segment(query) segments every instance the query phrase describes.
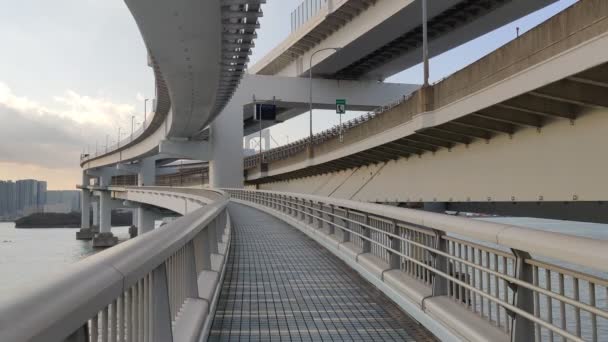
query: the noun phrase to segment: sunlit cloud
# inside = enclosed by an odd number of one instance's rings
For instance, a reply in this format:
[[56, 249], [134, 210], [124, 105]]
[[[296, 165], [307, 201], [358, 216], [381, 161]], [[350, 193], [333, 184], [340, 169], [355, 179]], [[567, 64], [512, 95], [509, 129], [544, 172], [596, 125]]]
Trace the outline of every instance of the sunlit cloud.
[[110, 135], [110, 144], [115, 137], [118, 125], [124, 128], [129, 126], [133, 109], [133, 105], [116, 103], [105, 98], [82, 95], [72, 90], [67, 90], [63, 94], [53, 97], [53, 101], [47, 106], [14, 93], [6, 83], [0, 82], [0, 148], [0, 162], [28, 165], [36, 165], [47, 168], [63, 168], [67, 165], [78, 167], [79, 154], [85, 150], [92, 153], [97, 148], [102, 149], [106, 141], [106, 135]]

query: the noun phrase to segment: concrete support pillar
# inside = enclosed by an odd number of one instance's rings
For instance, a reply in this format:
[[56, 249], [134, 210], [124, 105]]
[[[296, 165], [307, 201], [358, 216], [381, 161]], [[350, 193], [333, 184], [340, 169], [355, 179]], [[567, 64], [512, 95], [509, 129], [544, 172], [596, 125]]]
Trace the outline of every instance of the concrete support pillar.
[[99, 233], [106, 233], [111, 232], [111, 203], [110, 193], [107, 191], [100, 191], [99, 220]]
[[135, 208], [131, 210], [132, 220], [132, 224], [130, 228], [129, 227], [129, 232], [130, 238], [133, 238], [137, 236], [138, 234], [139, 221], [138, 218], [138, 210], [139, 209]]
[[93, 247], [110, 247], [115, 245], [118, 243], [118, 239], [112, 234], [111, 229], [111, 220], [112, 200], [108, 191], [100, 191], [99, 202], [99, 233], [97, 233], [93, 239]]
[[139, 209], [136, 208], [132, 209], [132, 225], [137, 226], [139, 226], [138, 214], [138, 210]]
[[112, 172], [103, 172], [99, 175], [98, 180], [99, 178], [99, 186], [103, 187], [107, 187], [111, 185]]
[[82, 184], [83, 187], [81, 197], [81, 228], [76, 234], [76, 240], [92, 240], [94, 233], [91, 229], [90, 224], [90, 215], [91, 199], [92, 195], [89, 189], [83, 188], [89, 185], [89, 176], [83, 171]]
[[140, 161], [140, 166], [137, 174], [138, 176], [138, 186], [151, 186], [155, 185], [156, 177], [156, 159], [152, 158], [146, 158]]
[[81, 228], [86, 229], [90, 228], [90, 217], [91, 197], [92, 197], [91, 193], [88, 189], [84, 189], [82, 190], [81, 199]]
[[210, 186], [216, 188], [243, 188], [243, 150], [242, 145], [243, 137], [242, 108], [234, 105], [228, 105], [220, 115], [212, 122], [211, 126], [210, 145], [212, 158], [209, 162], [209, 168]]
[[138, 225], [138, 234], [141, 235], [153, 230], [156, 216], [154, 213], [146, 209], [143, 205], [137, 209]]
[[93, 201], [92, 204], [93, 223], [93, 227], [98, 230], [99, 224], [99, 201]]

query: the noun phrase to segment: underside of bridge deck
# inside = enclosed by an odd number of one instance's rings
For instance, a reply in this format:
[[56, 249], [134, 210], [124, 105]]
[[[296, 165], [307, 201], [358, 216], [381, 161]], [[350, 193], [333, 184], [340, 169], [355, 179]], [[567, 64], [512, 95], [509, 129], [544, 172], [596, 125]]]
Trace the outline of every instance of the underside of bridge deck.
[[284, 340], [305, 341], [435, 341], [434, 336], [418, 323], [402, 311], [383, 294], [327, 250], [294, 228], [267, 214], [252, 208], [233, 203], [230, 209], [234, 232], [225, 278], [209, 340], [214, 341]]

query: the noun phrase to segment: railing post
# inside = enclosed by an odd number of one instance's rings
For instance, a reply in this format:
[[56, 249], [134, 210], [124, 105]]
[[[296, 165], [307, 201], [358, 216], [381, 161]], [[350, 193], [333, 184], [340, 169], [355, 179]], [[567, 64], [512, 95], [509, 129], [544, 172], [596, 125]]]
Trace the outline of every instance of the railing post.
[[[509, 312], [512, 318], [511, 342], [530, 341], [534, 341], [535, 331], [535, 327], [533, 322], [513, 312]], [[534, 316], [534, 295], [532, 290], [527, 288], [522, 287], [510, 283], [510, 287], [514, 290], [513, 301], [514, 306]], [[533, 283], [533, 267], [525, 261], [531, 257], [528, 252], [512, 249], [513, 252], [516, 257], [515, 270], [515, 274], [516, 278], [531, 284]]]
[[185, 280], [187, 285], [188, 297], [194, 298], [198, 298], [198, 273], [196, 269], [196, 263], [194, 242], [193, 240], [189, 242], [185, 245], [191, 247], [187, 249], [187, 258], [186, 263], [187, 271], [186, 273], [187, 279]]
[[319, 203], [319, 208], [317, 211], [317, 217], [318, 215], [317, 222], [317, 226], [319, 230], [323, 230], [324, 226], [324, 222], [323, 220], [324, 218], [323, 205], [324, 207], [323, 203]]
[[309, 213], [308, 222], [311, 226], [313, 224], [314, 208], [313, 210], [314, 205], [312, 200], [310, 200], [309, 203]]
[[284, 195], [282, 197], [281, 195], [282, 201], [282, 213], [287, 213], [288, 211], [288, 204], [287, 197], [288, 196]]
[[329, 218], [330, 223], [328, 225], [328, 234], [331, 235], [335, 234], [335, 207], [332, 203], [330, 206], [331, 210], [330, 212], [331, 214]]
[[217, 253], [218, 247], [215, 228], [211, 226], [211, 224], [202, 231], [198, 234], [200, 235], [195, 238], [194, 248], [194, 252], [196, 260], [196, 267], [197, 271], [206, 270], [212, 270], [212, 261], [211, 263], [212, 254]]
[[[301, 221], [304, 221], [306, 217], [305, 208], [305, 203], [303, 199], [301, 205], [299, 205], [300, 209], [300, 213]], [[300, 202], [299, 198], [297, 203], [301, 203]]]
[[[368, 227], [364, 226], [360, 226], [362, 227], [362, 235], [367, 239], [363, 239], [362, 253], [370, 253], [371, 251], [371, 241], [367, 240], [371, 237], [371, 231]], [[369, 215], [365, 213], [365, 217], [364, 224], [369, 226], [370, 222]]]
[[349, 217], [349, 210], [345, 208], [345, 219], [343, 219], [343, 227], [345, 227], [341, 229], [342, 233], [341, 242], [345, 243], [350, 241], [350, 221], [348, 221]]
[[152, 299], [153, 303], [152, 318], [153, 341], [158, 342], [173, 341], [172, 330], [172, 321], [169, 302], [169, 295], [167, 273], [165, 263], [161, 263], [152, 273], [153, 279], [153, 294]]
[[[213, 228], [215, 232], [216, 241], [216, 245], [223, 242], [223, 238], [225, 231], [225, 225], [222, 225], [222, 221], [220, 215], [218, 215], [210, 224], [213, 226], [209, 228]], [[216, 249], [217, 251], [217, 246]]]
[[[394, 251], [390, 251], [390, 269], [400, 269], [401, 265], [401, 256], [395, 252], [401, 253], [401, 248], [402, 244], [400, 239], [389, 235], [390, 247]], [[400, 228], [395, 220], [393, 220], [392, 225], [393, 225], [392, 234], [396, 236], [400, 236]]]
[[[449, 284], [448, 279], [442, 276], [435, 274], [433, 277], [433, 289], [432, 296], [443, 296], [449, 294]], [[431, 253], [434, 261], [434, 268], [447, 274], [448, 274], [448, 259], [444, 256], [439, 255], [435, 253]], [[440, 251], [448, 253], [448, 243], [444, 237], [446, 232], [435, 230], [435, 248]]]

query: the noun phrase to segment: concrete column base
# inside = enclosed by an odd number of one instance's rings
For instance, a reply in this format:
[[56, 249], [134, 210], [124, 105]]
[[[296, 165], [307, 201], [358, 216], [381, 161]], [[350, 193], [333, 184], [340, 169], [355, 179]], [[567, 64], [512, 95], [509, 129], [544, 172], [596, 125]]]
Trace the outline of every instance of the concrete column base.
[[93, 247], [105, 248], [106, 247], [111, 247], [117, 244], [118, 244], [118, 238], [114, 236], [111, 232], [108, 232], [104, 233], [97, 233], [93, 238]]
[[138, 233], [138, 228], [136, 226], [132, 225], [131, 227], [130, 225], [129, 232], [130, 238], [134, 238], [137, 237]]
[[83, 228], [76, 232], [76, 239], [79, 240], [92, 240], [97, 232], [92, 229], [93, 228]]

